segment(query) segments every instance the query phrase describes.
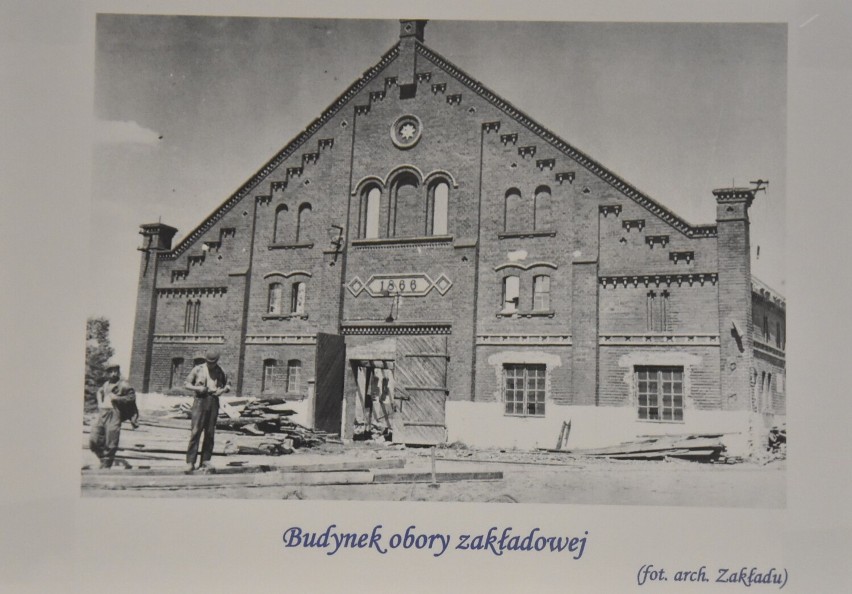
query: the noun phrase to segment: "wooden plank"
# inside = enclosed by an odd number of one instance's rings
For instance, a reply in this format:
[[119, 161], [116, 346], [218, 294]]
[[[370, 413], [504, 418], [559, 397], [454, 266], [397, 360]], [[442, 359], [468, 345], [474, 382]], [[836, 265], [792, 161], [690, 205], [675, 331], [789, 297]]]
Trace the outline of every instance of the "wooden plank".
[[362, 461], [348, 461], [332, 463], [305, 464], [275, 465], [275, 469], [282, 472], [333, 472], [355, 470], [364, 470], [387, 469], [404, 468], [406, 462], [404, 458], [393, 458], [389, 459]]
[[[152, 468], [110, 469], [86, 469], [82, 471], [82, 476], [141, 477], [146, 476], [151, 477], [164, 476], [187, 475], [183, 466], [161, 466]], [[246, 474], [272, 471], [272, 467], [265, 465], [255, 465], [253, 466], [232, 466], [218, 467], [215, 473], [219, 475]]]
[[367, 484], [372, 482], [374, 475], [371, 471], [345, 471], [347, 472], [317, 473], [294, 473], [268, 472], [233, 474], [201, 474], [197, 473], [178, 475], [145, 476], [107, 475], [86, 475], [82, 477], [82, 487], [96, 489], [142, 489], [247, 487], [310, 485]]
[[[404, 468], [406, 459], [400, 458], [389, 459], [362, 461], [349, 461], [329, 463], [276, 465], [266, 464], [242, 466], [217, 466], [215, 474], [241, 474], [261, 472], [294, 473], [344, 472], [353, 471], [368, 471], [378, 469], [393, 469]], [[83, 470], [83, 475], [114, 476], [149, 476], [185, 474], [184, 467], [164, 466], [154, 468], [136, 469], [99, 469]]]
[[580, 455], [605, 455], [647, 452], [662, 452], [673, 449], [687, 449], [724, 448], [723, 444], [718, 439], [708, 438], [696, 438], [692, 439], [664, 440], [651, 439], [642, 441], [624, 443], [619, 445], [602, 448], [579, 450], [569, 450], [570, 453]]
[[[476, 471], [470, 472], [459, 471], [455, 472], [440, 472], [436, 473], [435, 480], [438, 482], [446, 482], [476, 480], [503, 480], [503, 473], [500, 471]], [[373, 482], [378, 483], [400, 483], [423, 482], [432, 482], [433, 477], [431, 472], [375, 472]]]

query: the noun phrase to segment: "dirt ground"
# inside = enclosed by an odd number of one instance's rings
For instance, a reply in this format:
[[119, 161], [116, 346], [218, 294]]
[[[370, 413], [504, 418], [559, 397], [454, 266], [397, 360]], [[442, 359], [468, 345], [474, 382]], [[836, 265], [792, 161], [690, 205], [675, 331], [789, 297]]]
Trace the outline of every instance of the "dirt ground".
[[[178, 497], [201, 498], [349, 500], [597, 504], [602, 505], [652, 505], [710, 507], [781, 508], [786, 506], [786, 462], [782, 460], [760, 463], [713, 464], [678, 460], [634, 461], [575, 457], [561, 453], [437, 448], [435, 469], [440, 472], [502, 471], [501, 480], [449, 482], [434, 487], [427, 483], [330, 485], [321, 486], [189, 487], [115, 489], [83, 488], [83, 495], [95, 497]], [[426, 472], [431, 469], [431, 449], [383, 446], [372, 443], [357, 443], [348, 445], [327, 444], [319, 448], [300, 450], [285, 456], [216, 457], [214, 463], [221, 466], [240, 459], [252, 464], [270, 465], [378, 460], [404, 457], [405, 471]]]

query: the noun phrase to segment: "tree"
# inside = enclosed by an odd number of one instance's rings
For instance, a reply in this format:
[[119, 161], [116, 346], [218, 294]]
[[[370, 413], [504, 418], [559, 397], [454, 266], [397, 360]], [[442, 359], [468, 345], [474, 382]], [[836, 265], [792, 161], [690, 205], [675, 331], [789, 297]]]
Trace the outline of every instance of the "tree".
[[105, 380], [105, 366], [114, 353], [109, 340], [109, 332], [110, 322], [105, 318], [88, 318], [87, 325], [86, 364], [84, 399], [84, 411], [91, 411], [97, 409], [96, 391]]

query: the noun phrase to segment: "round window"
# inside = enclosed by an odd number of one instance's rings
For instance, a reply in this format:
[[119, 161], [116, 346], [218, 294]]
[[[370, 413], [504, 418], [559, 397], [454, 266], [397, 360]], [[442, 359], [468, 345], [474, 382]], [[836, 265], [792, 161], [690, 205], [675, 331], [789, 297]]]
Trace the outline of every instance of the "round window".
[[422, 129], [422, 125], [420, 119], [413, 115], [404, 115], [396, 120], [391, 127], [391, 138], [395, 146], [401, 149], [407, 149], [413, 147], [420, 140]]

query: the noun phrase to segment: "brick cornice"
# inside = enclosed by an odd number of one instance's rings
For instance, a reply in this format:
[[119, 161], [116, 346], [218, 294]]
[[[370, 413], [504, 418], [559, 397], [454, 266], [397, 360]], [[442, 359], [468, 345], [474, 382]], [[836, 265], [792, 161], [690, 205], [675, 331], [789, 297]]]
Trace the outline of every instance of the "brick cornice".
[[298, 150], [369, 83], [397, 57], [399, 52], [399, 44], [397, 43], [381, 57], [379, 61], [352, 84], [302, 132], [292, 140], [248, 180], [243, 185], [170, 251], [158, 254], [158, 258], [166, 260], [175, 259], [188, 249], [197, 239], [215, 225], [221, 218], [254, 189], [271, 173]]
[[553, 133], [507, 101], [503, 99], [436, 52], [418, 42], [417, 47], [418, 53], [514, 120], [584, 167], [589, 171], [653, 214], [690, 238], [717, 237], [717, 229], [716, 225], [692, 225], [633, 186], [600, 164]]

